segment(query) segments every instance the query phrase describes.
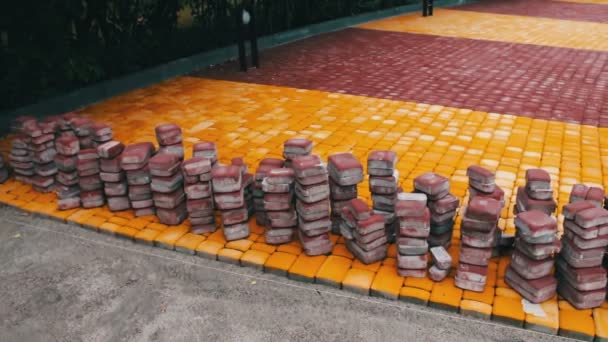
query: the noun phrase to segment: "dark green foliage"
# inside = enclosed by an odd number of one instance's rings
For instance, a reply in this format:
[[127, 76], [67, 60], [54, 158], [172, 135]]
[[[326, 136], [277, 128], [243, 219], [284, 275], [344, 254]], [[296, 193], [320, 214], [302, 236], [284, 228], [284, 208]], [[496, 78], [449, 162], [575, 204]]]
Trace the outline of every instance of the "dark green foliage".
[[[231, 44], [235, 36], [233, 15], [237, 0], [29, 0], [7, 1], [0, 3], [0, 110], [16, 107], [104, 80], [113, 78], [179, 58]], [[327, 20], [415, 2], [411, 0], [258, 0], [255, 5], [259, 35], [265, 35]]]

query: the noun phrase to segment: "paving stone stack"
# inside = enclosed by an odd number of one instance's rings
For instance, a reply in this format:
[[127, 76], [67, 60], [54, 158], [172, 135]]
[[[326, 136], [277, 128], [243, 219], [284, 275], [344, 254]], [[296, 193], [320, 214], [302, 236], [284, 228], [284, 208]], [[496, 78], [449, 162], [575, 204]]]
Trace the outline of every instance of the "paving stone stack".
[[[30, 182], [35, 190], [39, 192], [46, 193], [53, 191], [55, 183], [54, 177], [57, 172], [57, 168], [54, 162], [54, 158], [56, 151], [54, 143], [55, 137], [54, 132], [51, 127], [46, 126], [42, 123], [35, 120], [28, 120], [23, 123], [23, 132], [27, 135], [29, 142], [28, 147], [32, 154], [32, 166], [34, 174], [30, 178]], [[23, 171], [28, 170], [29, 163], [24, 163], [24, 167], [20, 170], [23, 176]]]
[[285, 160], [285, 167], [292, 167], [292, 160], [297, 157], [310, 155], [312, 151], [313, 145], [313, 141], [303, 138], [293, 138], [287, 140], [284, 142], [283, 157]]
[[35, 174], [33, 159], [34, 152], [28, 148], [31, 140], [28, 134], [22, 133], [17, 133], [17, 136], [12, 141], [12, 145], [9, 157], [9, 161], [15, 175], [15, 179], [22, 182], [30, 184], [32, 183], [32, 178]]
[[516, 213], [524, 212], [530, 210], [539, 210], [551, 216], [555, 211], [557, 207], [557, 203], [553, 198], [553, 191], [551, 187], [551, 181], [550, 176], [545, 170], [539, 169], [528, 169], [526, 172], [526, 183], [525, 187], [519, 187], [517, 190], [515, 210]]
[[526, 299], [533, 303], [545, 302], [556, 294], [557, 282], [553, 274], [554, 254], [560, 250], [560, 243], [557, 237], [557, 223], [554, 218], [539, 210], [530, 210], [516, 214], [515, 223], [517, 231], [516, 235], [515, 248], [505, 275], [505, 282]]
[[105, 198], [103, 188], [103, 183], [100, 176], [100, 166], [98, 153], [96, 148], [90, 148], [82, 149], [82, 145], [77, 157], [77, 166], [79, 181], [81, 203], [84, 208], [91, 208], [104, 206]]
[[267, 244], [281, 244], [291, 242], [295, 232], [298, 228], [298, 217], [295, 208], [294, 191], [295, 173], [292, 168], [273, 168], [267, 172], [266, 176], [262, 182], [264, 209], [266, 216], [266, 225], [265, 239]]
[[362, 200], [358, 198], [350, 200], [347, 206], [342, 209], [342, 217], [346, 223], [343, 232], [347, 247], [355, 257], [365, 264], [370, 264], [386, 258], [388, 246], [388, 239], [386, 234], [384, 217], [380, 214], [375, 214], [371, 208]]
[[491, 198], [500, 202], [504, 206], [505, 201], [504, 192], [495, 182], [495, 173], [478, 165], [474, 165], [467, 168], [467, 175], [469, 179], [469, 201], [476, 197], [482, 197]]
[[493, 247], [496, 245], [496, 234], [498, 222], [502, 208], [501, 202], [492, 198], [476, 196], [469, 203], [463, 215], [461, 226], [461, 239], [459, 259], [459, 263], [455, 279], [455, 285], [460, 288], [478, 292], [483, 292], [487, 278], [487, 270], [492, 254]]
[[212, 188], [215, 204], [220, 211], [222, 218], [222, 222], [224, 229], [224, 236], [227, 241], [242, 239], [248, 237], [250, 233], [249, 223], [247, 219], [248, 215], [244, 191], [246, 185], [243, 179], [243, 175], [239, 166], [231, 165], [225, 166], [221, 165], [217, 165], [212, 168]]
[[156, 214], [159, 218], [160, 222], [167, 225], [178, 225], [184, 221], [187, 216], [187, 213], [183, 183], [183, 175], [181, 171], [181, 163], [179, 157], [173, 154], [159, 152], [149, 159], [149, 170], [151, 178], [151, 188], [153, 201], [156, 208]]
[[433, 172], [429, 172], [414, 178], [414, 187], [416, 191], [427, 195], [427, 206], [430, 208], [431, 230], [428, 240], [430, 247], [441, 246], [447, 249], [451, 244], [454, 222], [454, 217], [459, 204], [459, 199], [450, 193], [450, 183], [447, 178]]
[[274, 168], [282, 168], [284, 165], [284, 161], [280, 159], [272, 158], [264, 158], [260, 163], [254, 175], [254, 181], [252, 185], [252, 190], [254, 209], [255, 211], [256, 223], [261, 226], [266, 226], [267, 220], [267, 216], [264, 207], [264, 192], [262, 188], [262, 184], [264, 179], [270, 170]]
[[80, 144], [78, 138], [73, 134], [68, 133], [65, 130], [60, 137], [56, 139], [56, 147], [57, 153], [54, 160], [58, 170], [56, 177], [56, 187], [58, 198], [58, 209], [63, 210], [73, 209], [81, 206], [79, 179], [79, 173], [77, 168], [78, 160], [77, 156], [80, 150]]
[[81, 149], [89, 149], [94, 147], [93, 140], [92, 131], [92, 127], [93, 123], [90, 119], [77, 116], [75, 116], [70, 119], [70, 124], [75, 134], [79, 140]]
[[330, 156], [328, 161], [329, 183], [330, 188], [332, 229], [334, 233], [338, 234], [342, 208], [348, 205], [349, 201], [357, 197], [357, 184], [363, 181], [363, 168], [360, 162], [350, 153], [338, 153]]
[[193, 144], [193, 157], [201, 157], [208, 158], [211, 162], [212, 167], [217, 163], [218, 159], [218, 154], [216, 145], [214, 142], [204, 141]]
[[370, 153], [367, 162], [367, 169], [369, 176], [369, 187], [372, 198], [373, 208], [375, 212], [385, 216], [385, 226], [389, 242], [393, 242], [395, 240], [398, 227], [394, 213], [395, 209], [395, 205], [397, 194], [402, 190], [398, 187], [399, 173], [395, 168], [397, 157], [395, 151], [379, 150]]
[[173, 155], [180, 161], [184, 159], [184, 148], [182, 142], [182, 131], [180, 127], [175, 124], [171, 123], [169, 124], [163, 124], [155, 127], [155, 131], [156, 137], [160, 147], [158, 153], [163, 154], [168, 154]]
[[559, 294], [567, 300], [575, 307], [579, 309], [588, 309], [602, 305], [606, 296], [606, 288], [607, 282], [606, 271], [602, 266], [602, 262], [608, 241], [608, 211], [602, 208], [598, 208], [595, 203], [588, 201], [578, 201], [563, 207], [564, 222], [564, 235], [562, 239], [562, 249], [556, 262]]
[[236, 157], [231, 160], [231, 165], [240, 167], [242, 175], [245, 188], [244, 189], [244, 193], [247, 211], [248, 211], [248, 218], [254, 217], [255, 212], [255, 208], [253, 198], [254, 175], [248, 172], [248, 167], [243, 158], [241, 157]]
[[112, 128], [108, 125], [104, 123], [100, 123], [96, 122], [91, 124], [91, 131], [92, 147], [97, 147], [103, 144], [112, 140], [113, 136], [113, 132]]
[[429, 276], [432, 280], [437, 282], [441, 281], [447, 277], [450, 271], [451, 267], [452, 259], [450, 255], [444, 247], [441, 246], [431, 247], [430, 250], [433, 264], [429, 270]]
[[154, 204], [152, 195], [150, 169], [148, 164], [150, 157], [155, 153], [155, 146], [150, 142], [144, 142], [127, 145], [120, 156], [119, 160], [121, 169], [125, 171], [128, 187], [128, 196], [136, 217], [142, 216], [155, 215], [156, 211]]
[[196, 234], [201, 234], [213, 232], [217, 230], [215, 215], [215, 206], [213, 200], [213, 195], [211, 181], [211, 159], [204, 157], [194, 157], [183, 162], [181, 166], [184, 179], [184, 190], [186, 197], [186, 206], [191, 225], [192, 225], [191, 233]]
[[[125, 171], [120, 168], [120, 156], [125, 148], [124, 144], [118, 141], [111, 140], [98, 145], [97, 150], [99, 158], [100, 177], [104, 185], [104, 193], [106, 197], [109, 209], [112, 211], [123, 211], [131, 208], [130, 201], [128, 195], [128, 186]], [[99, 139], [104, 139], [108, 136], [107, 134]]]
[[[569, 203], [574, 203], [582, 201], [587, 201], [593, 203], [596, 207], [601, 208], [604, 204], [604, 200], [606, 195], [604, 189], [597, 187], [588, 187], [583, 184], [574, 184], [569, 199]], [[606, 204], [608, 207], [608, 202]]]
[[395, 208], [395, 214], [399, 223], [399, 228], [397, 236], [398, 260], [398, 272], [401, 276], [416, 277], [425, 277], [427, 273], [427, 267], [428, 259], [427, 254], [429, 246], [427, 240], [431, 232], [430, 217], [431, 217], [430, 210], [427, 206], [427, 196], [422, 193], [398, 193]]
[[8, 166], [2, 155], [0, 155], [0, 184], [4, 183], [9, 177], [9, 173]]
[[[298, 216], [298, 234], [304, 250], [307, 255], [320, 255], [329, 253], [332, 249], [332, 243], [328, 236], [331, 229], [330, 210], [330, 193], [327, 168], [319, 156], [315, 155], [300, 155], [290, 160], [295, 172], [295, 181], [296, 209]], [[292, 152], [287, 152], [283, 154], [289, 158], [293, 157]], [[287, 149], [288, 146], [293, 147], [286, 142], [286, 151], [295, 151], [296, 149]]]

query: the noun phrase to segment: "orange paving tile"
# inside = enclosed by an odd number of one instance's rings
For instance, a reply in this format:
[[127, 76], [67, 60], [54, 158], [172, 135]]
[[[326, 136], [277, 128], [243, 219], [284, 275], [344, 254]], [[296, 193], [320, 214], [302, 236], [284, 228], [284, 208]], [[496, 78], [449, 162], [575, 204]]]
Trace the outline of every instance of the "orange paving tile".
[[144, 228], [136, 233], [133, 238], [138, 242], [146, 244], [153, 245], [156, 237], [162, 232], [159, 231], [154, 229], [148, 228]]
[[432, 294], [428, 291], [418, 288], [404, 286], [400, 289], [399, 299], [403, 301], [412, 303], [416, 304], [427, 305], [431, 295]]
[[340, 288], [341, 284], [345, 277], [347, 272], [351, 267], [352, 259], [337, 255], [329, 255], [319, 269], [316, 275], [316, 282]]
[[492, 320], [499, 321], [511, 325], [519, 326], [519, 327], [523, 326], [523, 322], [525, 319], [525, 315], [522, 304], [521, 299], [514, 298], [510, 297], [496, 296], [493, 303]]
[[156, 245], [161, 247], [167, 249], [173, 250], [175, 247], [175, 243], [183, 236], [188, 233], [189, 229], [184, 226], [170, 226], [162, 231], [161, 233], [156, 236], [154, 240]]
[[460, 306], [463, 290], [454, 286], [454, 278], [445, 278], [444, 280], [435, 283], [431, 291], [431, 295], [429, 301], [429, 305], [435, 307], [451, 311], [457, 312]]
[[217, 257], [219, 261], [222, 261], [238, 265], [243, 254], [243, 252], [239, 250], [228, 248], [223, 248], [218, 251]]
[[596, 341], [601, 342], [608, 341], [608, 308], [597, 308], [593, 310], [593, 317], [595, 325], [595, 329]]
[[601, 38], [608, 36], [608, 25], [600, 23], [543, 18], [456, 10], [450, 9], [438, 9], [435, 15], [431, 17], [421, 17], [418, 13], [388, 18], [360, 25], [357, 27], [369, 29], [427, 34], [442, 36], [477, 39], [568, 48], [608, 51], [608, 40]]
[[256, 242], [251, 245], [251, 249], [265, 252], [269, 254], [273, 253], [276, 249], [276, 246], [266, 244], [264, 243]]
[[460, 304], [460, 311], [462, 315], [485, 319], [490, 319], [492, 314], [492, 305], [485, 303], [473, 300], [463, 299]]
[[231, 241], [226, 243], [226, 248], [229, 248], [238, 250], [244, 252], [248, 250], [252, 245], [253, 243], [254, 242], [248, 239], [239, 239], [241, 240], [237, 240]]
[[316, 274], [325, 261], [327, 257], [323, 255], [319, 256], [308, 256], [304, 254], [300, 254], [288, 271], [288, 277], [291, 279], [312, 283], [315, 279]]
[[296, 255], [285, 252], [277, 251], [269, 257], [264, 265], [264, 271], [267, 272], [279, 275], [286, 276], [289, 269], [296, 260]]
[[561, 310], [559, 313], [559, 335], [582, 340], [593, 341], [595, 334], [595, 324], [592, 316], [583, 311], [573, 310]]
[[116, 236], [131, 240], [135, 237], [134, 236], [140, 231], [136, 229], [128, 226], [120, 226], [115, 232]]
[[189, 233], [187, 233], [177, 240], [174, 245], [176, 250], [177, 251], [189, 254], [196, 254], [196, 249], [206, 238], [205, 236]]
[[242, 266], [247, 266], [256, 268], [263, 271], [264, 264], [269, 257], [271, 255], [267, 252], [259, 250], [252, 249], [243, 253], [240, 260]]
[[381, 266], [377, 272], [375, 277], [371, 285], [371, 295], [373, 296], [386, 298], [391, 299], [398, 299], [405, 278], [397, 274], [396, 266]]
[[368, 295], [375, 275], [375, 273], [369, 270], [354, 268], [350, 268], [352, 269], [348, 270], [342, 283], [342, 287], [347, 290], [361, 294]]
[[196, 248], [197, 255], [208, 258], [213, 260], [217, 259], [218, 252], [224, 247], [223, 243], [213, 240], [207, 239], [199, 244]]
[[524, 327], [528, 329], [549, 334], [557, 334], [559, 327], [559, 308], [557, 300], [553, 299], [540, 304], [539, 304], [544, 312], [545, 313], [545, 317], [533, 315], [526, 313]]

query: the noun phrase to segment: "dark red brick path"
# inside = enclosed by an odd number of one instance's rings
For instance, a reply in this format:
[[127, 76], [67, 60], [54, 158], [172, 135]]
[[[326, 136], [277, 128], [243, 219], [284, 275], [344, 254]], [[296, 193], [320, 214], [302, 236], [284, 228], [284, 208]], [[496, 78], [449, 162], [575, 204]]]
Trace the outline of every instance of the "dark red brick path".
[[381, 98], [429, 103], [485, 111], [608, 127], [608, 52], [602, 52], [436, 36], [358, 29], [353, 29], [322, 35], [265, 51], [261, 55], [261, 69], [240, 74], [235, 63], [230, 63], [196, 73], [196, 76], [245, 82], [338, 92]]
[[584, 21], [604, 23], [608, 23], [608, 6], [603, 4], [581, 3], [564, 2], [547, 0], [487, 0], [461, 6], [454, 8], [458, 10], [464, 10], [480, 12], [538, 17], [579, 21]]

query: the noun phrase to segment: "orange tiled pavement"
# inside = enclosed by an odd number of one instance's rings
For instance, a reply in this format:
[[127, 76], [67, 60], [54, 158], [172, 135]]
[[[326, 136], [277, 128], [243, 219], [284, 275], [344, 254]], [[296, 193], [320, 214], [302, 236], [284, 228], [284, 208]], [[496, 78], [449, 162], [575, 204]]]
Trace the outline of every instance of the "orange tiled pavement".
[[[183, 126], [188, 156], [191, 143], [204, 139], [217, 141], [221, 162], [240, 155], [253, 167], [265, 156], [280, 156], [283, 141], [292, 136], [306, 136], [315, 142], [314, 152], [326, 158], [329, 154], [349, 150], [362, 160], [374, 149], [393, 149], [399, 154], [398, 166], [404, 191], [412, 190], [412, 178], [426, 171], [432, 170], [451, 177], [453, 193], [466, 202], [466, 166], [479, 163], [497, 171], [497, 183], [506, 190], [507, 208], [512, 207], [515, 186], [523, 184], [525, 169], [541, 166], [551, 173], [561, 206], [567, 201], [571, 185], [579, 181], [608, 186], [608, 173], [602, 169], [608, 165], [608, 129], [438, 106], [288, 88], [181, 77], [177, 79], [126, 94], [92, 106], [85, 111], [95, 120], [103, 120], [112, 124], [116, 139], [126, 142], [153, 140], [153, 128], [159, 123], [171, 121]], [[263, 228], [251, 223], [252, 235], [246, 240], [226, 242], [221, 230], [205, 236], [188, 234], [188, 223], [175, 227], [159, 224], [155, 217], [134, 218], [131, 211], [112, 213], [106, 208], [57, 211], [55, 195], [35, 193], [29, 186], [11, 180], [0, 186], [0, 201], [33, 212], [75, 223], [94, 230], [168, 248], [243, 265], [256, 267], [295, 279], [328, 284], [363, 293], [416, 302], [476, 316], [508, 321], [528, 328], [554, 333], [572, 331], [591, 336], [604, 331], [606, 322], [592, 317], [605, 317], [608, 304], [594, 312], [574, 310], [565, 302], [555, 298], [543, 305], [548, 315], [544, 318], [524, 314], [519, 296], [503, 280], [509, 257], [494, 258], [490, 266], [489, 280], [484, 292], [476, 293], [455, 288], [452, 277], [435, 284], [428, 279], [404, 278], [396, 274], [396, 248], [392, 244], [387, 260], [366, 266], [354, 259], [338, 236], [331, 236], [336, 244], [331, 256], [311, 257], [304, 255], [298, 241], [277, 247], [264, 244]], [[512, 210], [504, 209], [500, 223], [501, 228], [514, 232]], [[456, 265], [460, 218], [458, 215], [451, 252]], [[360, 196], [369, 200], [369, 192], [366, 181], [359, 186]], [[579, 325], [570, 321], [571, 317], [593, 323]], [[9, 139], [2, 140], [2, 152], [8, 151]]]

